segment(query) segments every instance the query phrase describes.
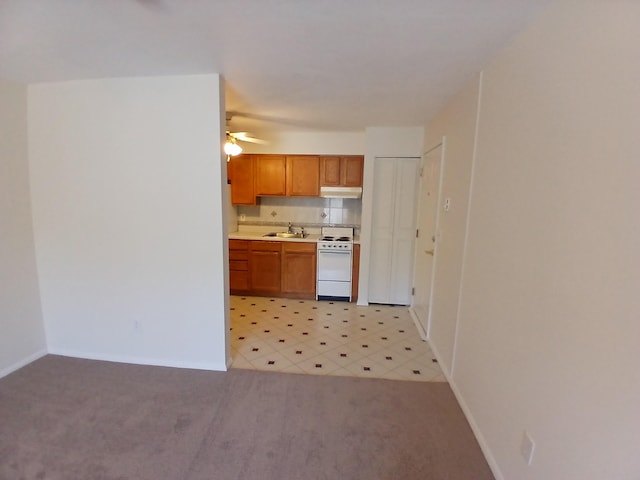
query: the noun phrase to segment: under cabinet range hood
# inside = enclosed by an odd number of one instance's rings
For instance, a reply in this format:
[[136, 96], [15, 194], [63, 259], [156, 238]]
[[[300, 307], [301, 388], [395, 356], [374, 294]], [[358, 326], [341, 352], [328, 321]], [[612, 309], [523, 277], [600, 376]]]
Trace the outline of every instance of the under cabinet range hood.
[[362, 187], [336, 187], [320, 186], [320, 197], [331, 198], [361, 198], [362, 194]]

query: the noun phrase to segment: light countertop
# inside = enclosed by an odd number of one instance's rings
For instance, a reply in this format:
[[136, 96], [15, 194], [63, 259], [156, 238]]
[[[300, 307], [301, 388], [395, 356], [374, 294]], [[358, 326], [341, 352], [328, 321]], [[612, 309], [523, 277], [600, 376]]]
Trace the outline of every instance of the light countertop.
[[[232, 232], [229, 233], [229, 239], [248, 240], [278, 241], [283, 242], [296, 242], [317, 243], [321, 236], [322, 236], [319, 228], [309, 228], [309, 235], [305, 238], [292, 238], [270, 237], [266, 237], [263, 235], [273, 232], [285, 232], [287, 227], [275, 226], [241, 226], [238, 231]], [[359, 237], [358, 236], [354, 237], [354, 244], [359, 244]]]
[[[298, 242], [317, 243], [321, 235], [319, 234], [310, 234], [305, 238], [292, 238], [270, 237], [265, 237], [265, 232], [241, 231], [243, 232], [233, 232], [229, 233], [229, 239], [250, 240], [282, 241], [287, 242]], [[282, 231], [277, 229], [273, 229], [270, 231]]]

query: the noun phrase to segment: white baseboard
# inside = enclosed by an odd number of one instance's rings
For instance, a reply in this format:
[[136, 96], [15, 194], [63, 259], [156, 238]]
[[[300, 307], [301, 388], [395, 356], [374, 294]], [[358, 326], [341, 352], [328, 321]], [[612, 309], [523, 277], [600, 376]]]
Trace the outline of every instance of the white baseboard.
[[207, 363], [185, 362], [161, 359], [134, 357], [122, 355], [101, 354], [97, 354], [89, 352], [82, 352], [63, 349], [51, 348], [48, 353], [69, 357], [122, 363], [179, 368], [216, 371], [227, 371], [227, 364]]
[[432, 341], [431, 339], [426, 339], [427, 343], [428, 343], [430, 348], [438, 362], [438, 365], [447, 380], [451, 384], [452, 382], [451, 371], [449, 370], [447, 365], [443, 362], [443, 358], [438, 349]]
[[2, 378], [46, 355], [49, 352], [45, 349], [43, 349], [37, 352], [36, 352], [5, 368], [0, 371], [0, 378]]
[[413, 308], [409, 307], [409, 311], [410, 315], [412, 318], [420, 336], [422, 340], [428, 341], [427, 334], [420, 322]]
[[[451, 388], [467, 420], [489, 466], [496, 480], [504, 480], [504, 477], [495, 459], [487, 442], [470, 410], [454, 380], [448, 371], [440, 367]], [[430, 340], [427, 339], [433, 353], [438, 361], [439, 365], [442, 365], [440, 354]]]

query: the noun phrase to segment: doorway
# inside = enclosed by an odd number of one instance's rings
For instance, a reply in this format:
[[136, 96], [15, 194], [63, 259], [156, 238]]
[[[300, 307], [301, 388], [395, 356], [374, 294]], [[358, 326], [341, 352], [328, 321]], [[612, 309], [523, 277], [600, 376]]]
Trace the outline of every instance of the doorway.
[[418, 236], [416, 240], [414, 276], [414, 296], [410, 310], [415, 320], [421, 335], [425, 339], [429, 337], [430, 319], [434, 294], [433, 286], [435, 274], [438, 237], [439, 204], [444, 154], [444, 144], [439, 144], [425, 154], [423, 162], [418, 210]]

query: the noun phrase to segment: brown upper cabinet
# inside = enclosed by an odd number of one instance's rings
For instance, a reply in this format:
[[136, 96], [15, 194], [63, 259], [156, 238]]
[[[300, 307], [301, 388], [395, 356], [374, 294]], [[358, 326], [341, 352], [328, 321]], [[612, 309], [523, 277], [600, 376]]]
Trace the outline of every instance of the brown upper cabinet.
[[286, 157], [283, 155], [256, 155], [255, 195], [286, 196]]
[[319, 196], [319, 156], [307, 155], [288, 156], [280, 155], [256, 155], [256, 161], [255, 194], [269, 196]]
[[319, 156], [303, 155], [297, 156], [286, 156], [286, 196], [319, 196], [319, 178], [320, 174], [319, 170], [320, 160]]
[[320, 159], [320, 186], [345, 187], [362, 187], [363, 181], [364, 156], [322, 156]]
[[236, 157], [231, 157], [228, 167], [228, 177], [231, 183], [231, 196], [233, 205], [256, 205], [258, 196], [298, 196], [317, 197], [320, 193], [320, 186], [362, 187], [364, 156], [329, 156], [307, 155], [243, 154]]
[[235, 205], [256, 205], [256, 196], [254, 187], [255, 165], [255, 155], [249, 154], [243, 154], [235, 157], [231, 157], [227, 165], [227, 170], [228, 178], [231, 183], [231, 202]]

